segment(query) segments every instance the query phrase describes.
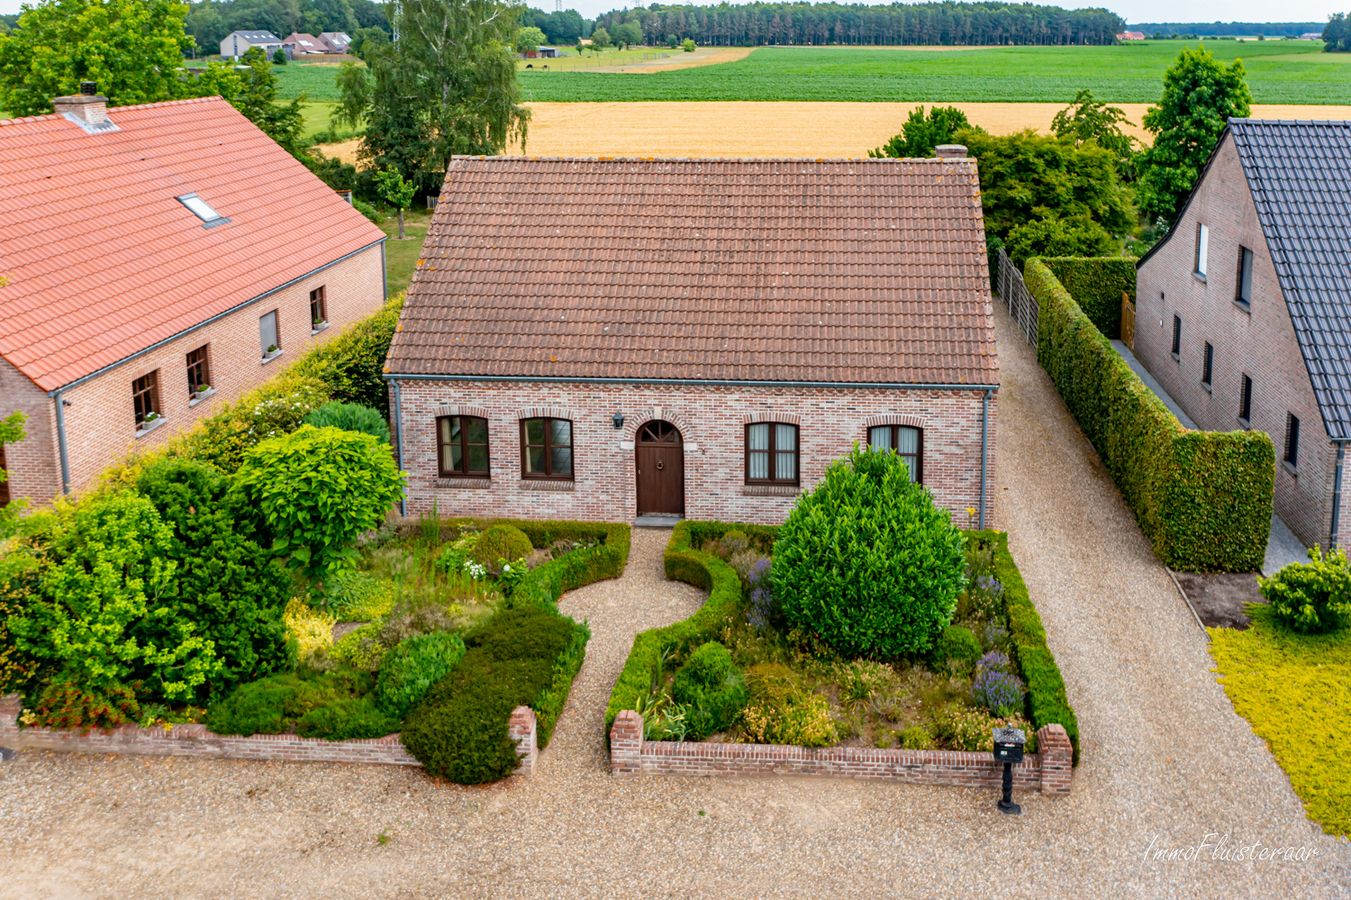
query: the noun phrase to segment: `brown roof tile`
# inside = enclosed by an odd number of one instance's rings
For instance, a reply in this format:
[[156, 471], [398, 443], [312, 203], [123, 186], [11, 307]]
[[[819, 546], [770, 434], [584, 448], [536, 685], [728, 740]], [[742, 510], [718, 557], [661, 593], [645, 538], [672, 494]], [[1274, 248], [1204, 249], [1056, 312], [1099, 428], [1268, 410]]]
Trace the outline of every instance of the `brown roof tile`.
[[[223, 100], [210, 98], [108, 110], [119, 131], [86, 135], [80, 126], [56, 115], [0, 121], [0, 275], [8, 276], [9, 286], [0, 288], [0, 354], [46, 391], [59, 388], [384, 237], [383, 233]], [[175, 197], [195, 192], [232, 221], [209, 229]]]
[[829, 382], [997, 384], [998, 378], [978, 181], [973, 160], [829, 160], [531, 159], [458, 157], [451, 165], [390, 353], [390, 370], [397, 374]]

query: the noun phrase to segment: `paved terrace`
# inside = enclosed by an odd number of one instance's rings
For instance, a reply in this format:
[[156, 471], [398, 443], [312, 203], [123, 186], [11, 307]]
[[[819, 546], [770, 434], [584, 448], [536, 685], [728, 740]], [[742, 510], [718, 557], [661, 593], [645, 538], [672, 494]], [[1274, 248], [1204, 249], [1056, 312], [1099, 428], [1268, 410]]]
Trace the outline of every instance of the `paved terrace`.
[[[1284, 774], [1215, 684], [1205, 639], [1026, 344], [997, 312], [1003, 371], [997, 449], [997, 514], [1047, 626], [1084, 731], [1083, 761], [1068, 799], [1022, 795], [1023, 817], [999, 816], [988, 791], [806, 779], [615, 779], [607, 774], [602, 728], [605, 701], [635, 631], [684, 617], [702, 601], [698, 591], [661, 580], [660, 554], [667, 532], [638, 530], [624, 578], [573, 592], [561, 605], [590, 620], [596, 635], [566, 711], [535, 777], [474, 789], [435, 783], [416, 771], [380, 767], [25, 754], [0, 769], [0, 897], [361, 898], [617, 898], [1064, 897], [1341, 898], [1351, 896], [1351, 844], [1324, 836], [1306, 817]], [[1317, 855], [1305, 862], [1252, 862], [1147, 860], [1146, 850], [1181, 848], [1224, 839], [1233, 844], [1308, 848]]]

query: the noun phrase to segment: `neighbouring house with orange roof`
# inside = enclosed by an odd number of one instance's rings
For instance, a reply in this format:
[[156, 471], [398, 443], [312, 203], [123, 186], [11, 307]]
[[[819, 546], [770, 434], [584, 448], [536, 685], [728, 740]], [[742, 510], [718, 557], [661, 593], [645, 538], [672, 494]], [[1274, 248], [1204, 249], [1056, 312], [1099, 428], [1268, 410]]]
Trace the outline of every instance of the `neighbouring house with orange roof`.
[[10, 498], [28, 497], [38, 504], [82, 487], [131, 449], [155, 445], [275, 374], [285, 363], [381, 307], [385, 298], [384, 233], [220, 97], [110, 109], [90, 84], [84, 95], [56, 98], [54, 114], [0, 122], [0, 418], [18, 409], [27, 414], [26, 441], [0, 447]]
[[293, 33], [282, 39], [282, 47], [293, 58], [306, 55], [319, 55], [331, 52], [329, 46], [320, 38], [307, 33]]

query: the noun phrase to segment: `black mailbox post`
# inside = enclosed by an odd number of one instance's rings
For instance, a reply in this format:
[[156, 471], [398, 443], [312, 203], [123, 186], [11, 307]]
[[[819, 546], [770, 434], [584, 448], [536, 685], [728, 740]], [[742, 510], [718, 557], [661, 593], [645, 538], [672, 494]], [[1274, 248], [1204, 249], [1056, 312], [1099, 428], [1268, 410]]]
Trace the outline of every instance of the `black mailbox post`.
[[995, 760], [1003, 763], [1002, 798], [997, 805], [1002, 813], [1016, 815], [1021, 814], [1021, 807], [1012, 801], [1012, 764], [1023, 762], [1026, 737], [1023, 731], [1019, 729], [1001, 727], [993, 730], [993, 752]]

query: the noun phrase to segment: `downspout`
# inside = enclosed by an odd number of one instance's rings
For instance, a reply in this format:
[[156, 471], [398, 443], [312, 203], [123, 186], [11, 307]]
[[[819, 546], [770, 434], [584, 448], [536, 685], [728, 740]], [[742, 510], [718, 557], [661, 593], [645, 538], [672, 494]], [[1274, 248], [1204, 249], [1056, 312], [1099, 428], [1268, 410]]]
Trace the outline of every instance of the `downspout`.
[[982, 395], [982, 439], [980, 484], [979, 529], [983, 531], [986, 526], [986, 507], [987, 485], [988, 455], [988, 433], [989, 427], [988, 412], [989, 402], [992, 390], [987, 388]]
[[61, 453], [61, 493], [68, 496], [70, 492], [70, 459], [66, 453], [66, 418], [65, 409], [66, 401], [61, 399], [61, 392], [57, 391], [55, 398], [57, 402], [57, 448]]
[[[396, 460], [399, 471], [404, 472], [403, 435], [401, 409], [401, 395], [400, 384], [397, 379], [390, 379], [394, 389], [396, 433]], [[406, 517], [406, 489], [399, 502], [400, 514]]]
[[387, 275], [386, 248], [386, 242], [382, 241], [380, 245], [383, 293], [384, 304], [388, 304], [389, 295]]
[[1328, 544], [1330, 552], [1338, 546], [1340, 499], [1345, 446], [1345, 442], [1338, 442], [1333, 489], [1330, 535]]

